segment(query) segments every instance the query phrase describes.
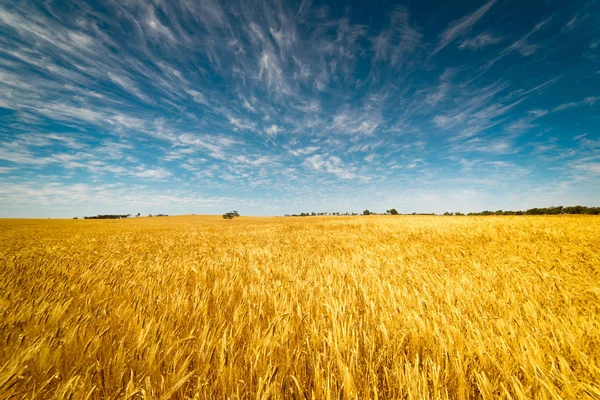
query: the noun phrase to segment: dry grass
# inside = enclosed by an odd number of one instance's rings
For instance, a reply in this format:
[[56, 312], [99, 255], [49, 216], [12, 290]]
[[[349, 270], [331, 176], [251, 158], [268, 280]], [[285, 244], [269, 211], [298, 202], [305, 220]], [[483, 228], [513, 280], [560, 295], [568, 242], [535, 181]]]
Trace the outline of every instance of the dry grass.
[[112, 221], [0, 220], [0, 398], [352, 398], [409, 399], [442, 398], [600, 398], [600, 219], [596, 217], [363, 217], [242, 219], [229, 220], [194, 216]]

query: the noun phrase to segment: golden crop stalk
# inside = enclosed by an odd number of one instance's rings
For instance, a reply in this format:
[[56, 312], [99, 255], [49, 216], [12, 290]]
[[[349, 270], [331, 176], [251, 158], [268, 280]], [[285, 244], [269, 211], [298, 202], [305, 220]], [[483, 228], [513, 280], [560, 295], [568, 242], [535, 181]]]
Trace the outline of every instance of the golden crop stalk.
[[503, 398], [510, 399], [600, 398], [600, 218], [592, 216], [460, 217], [403, 216], [280, 218], [243, 218], [225, 222], [221, 217], [187, 216], [113, 221], [101, 220], [0, 220], [0, 398], [175, 398], [372, 399]]

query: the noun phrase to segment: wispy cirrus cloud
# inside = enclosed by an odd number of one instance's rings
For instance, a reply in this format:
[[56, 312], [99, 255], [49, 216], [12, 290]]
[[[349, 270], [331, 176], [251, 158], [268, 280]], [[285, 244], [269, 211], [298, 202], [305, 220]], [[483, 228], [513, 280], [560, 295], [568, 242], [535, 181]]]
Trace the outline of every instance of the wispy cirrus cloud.
[[[493, 193], [487, 188], [518, 183], [502, 170], [514, 169], [519, 179], [528, 179], [530, 171], [547, 184], [557, 173], [561, 180], [592, 179], [596, 147], [597, 71], [594, 55], [598, 21], [591, 5], [549, 4], [521, 12], [495, 0], [465, 3], [458, 15], [455, 5], [431, 4], [395, 5], [364, 9], [352, 3], [342, 8], [332, 3], [260, 1], [174, 1], [149, 4], [141, 0], [98, 4], [74, 0], [67, 9], [54, 3], [18, 1], [0, 6], [0, 185], [12, 187], [33, 203], [45, 201], [34, 194], [35, 188], [46, 190], [47, 199], [67, 203], [70, 189], [90, 201], [97, 186], [120, 193], [123, 187], [144, 184], [130, 200], [143, 202], [142, 193], [159, 202], [161, 190], [182, 198], [199, 195], [190, 188], [201, 187], [206, 192], [199, 197], [239, 201], [264, 212], [266, 203], [290, 210], [312, 200], [324, 206], [335, 201], [352, 204], [335, 193], [352, 193], [356, 202], [398, 198], [391, 188], [412, 187], [416, 196], [433, 200], [430, 188], [440, 188], [457, 174], [468, 172], [479, 187], [457, 180], [466, 193]], [[6, 195], [0, 201], [4, 209], [16, 198]], [[360, 198], [359, 193], [381, 193], [377, 196]], [[209, 203], [173, 202], [201, 207]], [[571, 138], [587, 131], [586, 140]]]
[[516, 51], [520, 53], [524, 58], [533, 54], [541, 47], [539, 44], [534, 44], [530, 43], [530, 38], [545, 27], [554, 17], [550, 16], [535, 25], [529, 32], [507, 47], [494, 58], [488, 61], [488, 62], [484, 69], [486, 71], [503, 58]]
[[469, 31], [495, 4], [497, 0], [490, 0], [475, 11], [465, 16], [458, 20], [451, 22], [448, 26], [439, 36], [439, 41], [435, 49], [433, 50], [432, 55], [436, 54], [448, 45]]
[[401, 68], [411, 63], [414, 59], [416, 51], [420, 45], [422, 37], [418, 27], [412, 22], [408, 10], [403, 7], [399, 6], [391, 12], [389, 20], [389, 25], [381, 31], [378, 35], [371, 39], [373, 54], [372, 62], [375, 64], [384, 63], [394, 68]]
[[589, 96], [580, 101], [574, 101], [561, 104], [557, 106], [553, 109], [554, 112], [561, 111], [571, 108], [574, 108], [582, 106], [593, 106], [598, 102], [600, 102], [600, 96]]
[[502, 37], [496, 37], [490, 34], [486, 33], [482, 33], [474, 37], [465, 39], [458, 47], [460, 49], [479, 50], [491, 45], [497, 44], [502, 41]]
[[323, 171], [334, 175], [342, 179], [353, 179], [358, 176], [353, 172], [354, 168], [346, 166], [339, 157], [316, 154], [305, 159], [304, 165], [316, 171]]

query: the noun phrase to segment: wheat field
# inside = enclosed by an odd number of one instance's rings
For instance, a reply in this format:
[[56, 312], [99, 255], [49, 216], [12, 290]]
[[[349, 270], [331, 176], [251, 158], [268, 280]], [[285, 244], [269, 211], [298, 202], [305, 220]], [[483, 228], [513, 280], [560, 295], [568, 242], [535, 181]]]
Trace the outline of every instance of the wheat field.
[[106, 399], [110, 398], [353, 399], [495, 399], [600, 399], [600, 218], [591, 216], [523, 217], [465, 217], [399, 216], [223, 219], [209, 215], [118, 220], [0, 220], [0, 398]]

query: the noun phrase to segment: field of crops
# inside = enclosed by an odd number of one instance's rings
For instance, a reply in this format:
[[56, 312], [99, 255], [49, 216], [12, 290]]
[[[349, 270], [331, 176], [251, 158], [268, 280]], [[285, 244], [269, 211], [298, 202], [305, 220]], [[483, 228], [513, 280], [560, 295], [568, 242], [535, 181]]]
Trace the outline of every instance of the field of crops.
[[226, 221], [219, 217], [188, 216], [118, 220], [0, 220], [0, 398], [229, 398], [390, 399], [481, 398], [600, 399], [600, 217], [447, 217], [397, 216], [281, 218], [238, 218]]

